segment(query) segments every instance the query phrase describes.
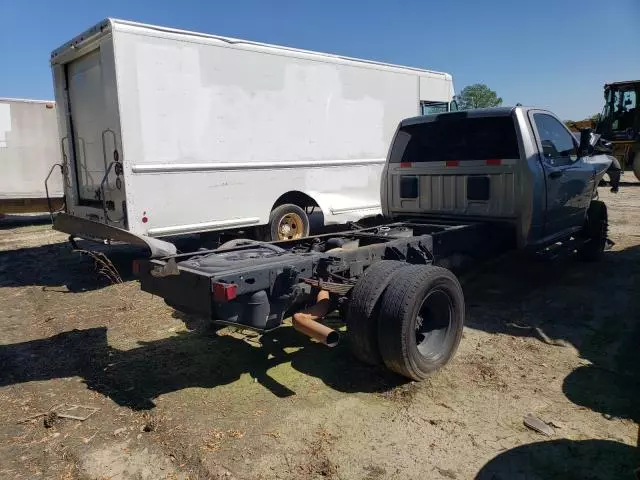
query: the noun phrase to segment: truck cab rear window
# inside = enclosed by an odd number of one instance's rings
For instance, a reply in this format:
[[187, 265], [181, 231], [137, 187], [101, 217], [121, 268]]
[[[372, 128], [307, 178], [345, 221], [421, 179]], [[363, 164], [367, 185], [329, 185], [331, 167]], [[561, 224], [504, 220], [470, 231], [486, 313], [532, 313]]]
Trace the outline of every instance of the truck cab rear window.
[[500, 117], [471, 117], [453, 118], [445, 116], [442, 120], [406, 126], [401, 128], [397, 135], [392, 154], [390, 158], [390, 163], [411, 162], [409, 163], [502, 159], [512, 159], [519, 158], [519, 148], [513, 120], [510, 116]]

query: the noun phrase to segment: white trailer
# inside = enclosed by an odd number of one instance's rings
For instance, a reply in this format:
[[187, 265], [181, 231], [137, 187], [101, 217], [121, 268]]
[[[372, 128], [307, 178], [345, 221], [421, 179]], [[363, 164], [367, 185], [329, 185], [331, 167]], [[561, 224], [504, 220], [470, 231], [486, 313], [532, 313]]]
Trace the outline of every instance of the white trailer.
[[127, 233], [146, 238], [200, 232], [259, 227], [268, 239], [298, 238], [309, 233], [308, 211], [320, 208], [325, 224], [340, 224], [380, 212], [380, 177], [391, 138], [400, 119], [435, 110], [449, 111], [454, 93], [452, 79], [448, 74], [118, 20], [107, 19], [53, 52], [51, 59], [63, 152], [68, 161], [67, 215], [60, 215], [55, 228], [74, 235], [132, 241]]
[[61, 163], [55, 103], [51, 101], [0, 98], [0, 166], [2, 170], [0, 177], [0, 215], [4, 214], [38, 212], [46, 212], [50, 207], [54, 209], [61, 207], [63, 194], [62, 179], [59, 174], [52, 175], [48, 185], [51, 204], [47, 203], [47, 193], [45, 187], [45, 179], [54, 165]]

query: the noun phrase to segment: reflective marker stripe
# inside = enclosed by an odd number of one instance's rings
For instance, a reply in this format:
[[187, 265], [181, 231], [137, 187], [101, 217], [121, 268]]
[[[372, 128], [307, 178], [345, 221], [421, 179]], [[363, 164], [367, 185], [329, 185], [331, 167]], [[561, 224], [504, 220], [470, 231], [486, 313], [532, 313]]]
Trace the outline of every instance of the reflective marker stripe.
[[428, 170], [432, 168], [453, 167], [457, 167], [461, 168], [470, 167], [475, 168], [489, 166], [515, 167], [521, 160], [519, 159], [488, 159], [484, 160], [458, 160], [438, 161], [416, 162], [402, 162], [395, 164], [397, 168], [406, 168], [423, 169]]

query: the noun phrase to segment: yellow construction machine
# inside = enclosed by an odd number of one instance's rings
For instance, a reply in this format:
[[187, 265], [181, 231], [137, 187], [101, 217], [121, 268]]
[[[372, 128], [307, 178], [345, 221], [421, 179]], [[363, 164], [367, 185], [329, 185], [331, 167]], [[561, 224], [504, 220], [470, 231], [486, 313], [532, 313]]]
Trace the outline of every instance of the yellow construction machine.
[[621, 81], [604, 85], [604, 92], [605, 104], [602, 115], [596, 126], [596, 132], [611, 143], [612, 153], [618, 160], [623, 171], [631, 169], [640, 181], [640, 80], [633, 81]]

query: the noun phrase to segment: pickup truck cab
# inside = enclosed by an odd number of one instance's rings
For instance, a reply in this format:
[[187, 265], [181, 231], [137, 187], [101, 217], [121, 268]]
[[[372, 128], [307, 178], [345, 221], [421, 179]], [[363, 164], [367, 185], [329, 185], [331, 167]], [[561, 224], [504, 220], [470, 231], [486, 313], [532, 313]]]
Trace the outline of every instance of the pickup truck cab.
[[440, 217], [509, 223], [513, 225], [518, 247], [539, 247], [573, 235], [583, 229], [590, 205], [597, 193], [597, 186], [612, 160], [610, 156], [596, 153], [588, 146], [581, 147], [575, 137], [553, 113], [540, 109], [521, 107], [504, 107], [409, 118], [400, 124], [394, 138], [383, 174], [381, 189], [383, 213], [387, 218], [416, 217]]
[[584, 260], [599, 260], [607, 242], [607, 209], [598, 199], [596, 187], [611, 163], [611, 157], [594, 152], [589, 130], [582, 133], [578, 142], [557, 117], [545, 110], [515, 107], [438, 114], [403, 120], [395, 133], [382, 177], [381, 200], [385, 216], [353, 226], [352, 230], [268, 243], [237, 239], [215, 249], [142, 260], [134, 268], [141, 280], [141, 289], [160, 296], [177, 310], [206, 316], [218, 323], [264, 331], [278, 329], [289, 316], [295, 329], [329, 346], [337, 345], [340, 334], [319, 321], [337, 306], [346, 320], [348, 344], [357, 359], [372, 364], [382, 364], [399, 374], [418, 381], [450, 362], [461, 339], [465, 314], [463, 291], [454, 272], [468, 259], [479, 261], [514, 248], [544, 251], [561, 244]]

